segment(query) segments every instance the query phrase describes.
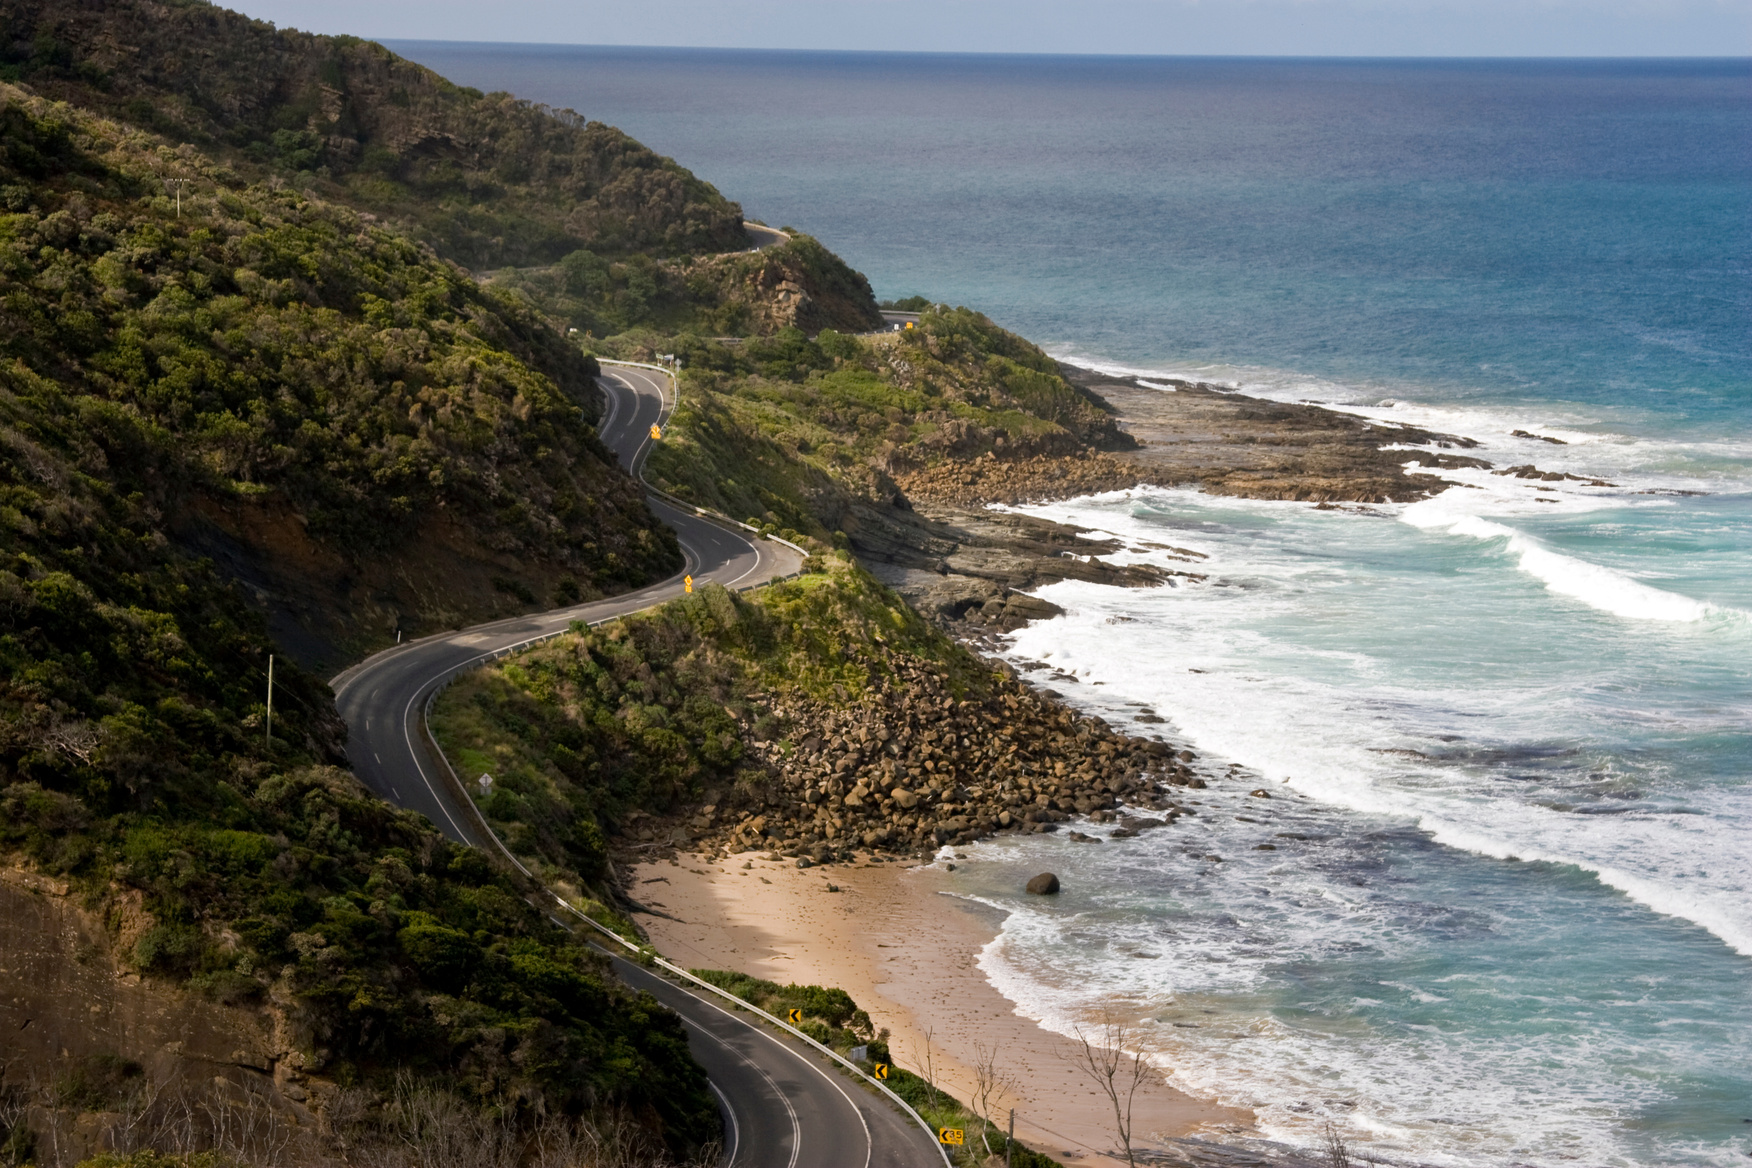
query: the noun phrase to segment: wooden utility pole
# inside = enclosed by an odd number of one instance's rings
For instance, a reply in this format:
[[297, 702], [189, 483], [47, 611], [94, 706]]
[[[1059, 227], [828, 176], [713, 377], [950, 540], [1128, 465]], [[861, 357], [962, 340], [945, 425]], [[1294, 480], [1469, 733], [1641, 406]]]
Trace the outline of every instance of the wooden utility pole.
[[183, 188], [191, 181], [185, 178], [168, 178], [163, 181], [167, 189], [174, 192], [176, 203], [176, 217], [180, 220], [180, 199]]
[[1005, 1168], [1011, 1168], [1012, 1152], [1014, 1144], [1014, 1133], [1015, 1111], [1013, 1107], [1009, 1111], [1009, 1125], [1008, 1136], [1005, 1149]]
[[266, 724], [266, 741], [271, 744], [273, 680], [274, 674], [274, 656], [270, 654], [268, 666], [268, 678]]

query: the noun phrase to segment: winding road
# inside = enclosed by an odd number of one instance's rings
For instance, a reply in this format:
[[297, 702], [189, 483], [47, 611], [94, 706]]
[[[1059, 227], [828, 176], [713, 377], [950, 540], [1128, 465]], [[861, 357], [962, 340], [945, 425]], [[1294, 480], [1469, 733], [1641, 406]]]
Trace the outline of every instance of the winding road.
[[[651, 495], [652, 512], [677, 532], [687, 561], [682, 573], [636, 592], [536, 615], [495, 621], [394, 646], [350, 668], [330, 681], [350, 733], [348, 752], [355, 774], [381, 797], [425, 815], [450, 838], [514, 859], [493, 836], [427, 732], [426, 715], [432, 700], [455, 675], [503, 654], [563, 632], [575, 621], [593, 623], [627, 615], [682, 594], [684, 576], [743, 589], [797, 572], [802, 556], [787, 544], [764, 540]], [[807, 1044], [755, 1021], [751, 1012], [680, 985], [610, 953], [617, 974], [632, 988], [648, 991], [683, 1018], [694, 1056], [706, 1070], [724, 1116], [725, 1168], [919, 1168], [946, 1162], [935, 1142], [898, 1108]], [[609, 403], [598, 432], [629, 472], [637, 477], [651, 446], [651, 426], [663, 423], [673, 407], [672, 382], [657, 369], [619, 365], [605, 369], [601, 382]]]

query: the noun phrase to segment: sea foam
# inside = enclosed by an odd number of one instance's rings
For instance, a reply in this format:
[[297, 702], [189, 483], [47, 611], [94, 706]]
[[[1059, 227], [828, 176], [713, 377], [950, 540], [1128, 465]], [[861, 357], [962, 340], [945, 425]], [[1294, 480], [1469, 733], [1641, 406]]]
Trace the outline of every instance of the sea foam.
[[[1040, 590], [1067, 613], [1014, 634], [1013, 661], [1078, 704], [1120, 722], [1145, 702], [1216, 766], [1245, 763], [1248, 778], [1197, 792], [1200, 816], [1136, 839], [1025, 862], [1069, 876], [1063, 905], [1021, 907], [980, 962], [996, 986], [1054, 1028], [1107, 1000], [1177, 1001], [1149, 1042], [1182, 1087], [1260, 1109], [1263, 1132], [1307, 1143], [1330, 1118], [1379, 1152], [1429, 1163], [1713, 1163], [1726, 1154], [1719, 1134], [1684, 1150], [1664, 1136], [1658, 1153], [1621, 1118], [1667, 1112], [1698, 1089], [1673, 1069], [1687, 1066], [1715, 1001], [1752, 956], [1752, 794], [1727, 781], [1751, 709], [1738, 654], [1744, 588], [1648, 551], [1693, 545], [1697, 522], [1732, 525], [1744, 513], [1729, 500], [1694, 504], [1566, 480], [1533, 482], [1474, 469], [1444, 473], [1472, 484], [1416, 504], [1319, 514], [1302, 505], [1138, 489], [1026, 510], [1123, 540], [1112, 562], [1149, 562], [1162, 542], [1203, 552], [1205, 579], [1154, 590], [1119, 590], [1070, 580]], [[1326, 976], [1358, 980], [1350, 994], [1276, 1014], [1260, 1004]], [[1621, 556], [1632, 572], [1560, 551], [1522, 526]], [[1433, 978], [1449, 950], [1408, 939], [1450, 933], [1473, 966]], [[1713, 601], [1645, 583], [1633, 571], [1708, 584]], [[1697, 989], [1677, 990], [1667, 958], [1709, 973]], [[1286, 827], [1322, 844], [1325, 861], [1271, 834]], [[1198, 999], [1229, 1021], [1215, 1034], [1198, 1013], [1173, 1015]], [[1603, 1087], [1640, 1058], [1657, 1079]], [[1077, 885], [1113, 890], [1099, 910], [1077, 904]], [[1273, 793], [1266, 817], [1244, 793], [1254, 786]], [[1518, 1054], [1530, 1041], [1545, 1053], [1538, 1072]], [[1117, 890], [1162, 888], [1158, 905]], [[1414, 862], [1424, 873], [1409, 889], [1400, 870]], [[1554, 944], [1576, 956], [1541, 967]], [[1510, 1027], [1500, 1003], [1527, 1003]], [[1153, 849], [1155, 870], [1127, 858]], [[1190, 870], [1207, 851], [1226, 861]]]
[[1504, 539], [1506, 550], [1517, 557], [1520, 570], [1542, 581], [1551, 592], [1568, 596], [1598, 610], [1629, 619], [1665, 621], [1698, 621], [1728, 613], [1714, 604], [1650, 586], [1623, 573], [1552, 550], [1511, 527], [1474, 515], [1455, 516], [1423, 513], [1414, 505], [1402, 517], [1418, 527], [1441, 529], [1480, 540]]

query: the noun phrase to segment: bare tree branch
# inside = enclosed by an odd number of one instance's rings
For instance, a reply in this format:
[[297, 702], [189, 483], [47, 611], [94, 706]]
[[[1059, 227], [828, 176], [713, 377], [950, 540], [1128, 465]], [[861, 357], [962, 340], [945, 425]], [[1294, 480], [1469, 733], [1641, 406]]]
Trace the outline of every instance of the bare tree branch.
[[975, 1090], [971, 1101], [976, 1115], [982, 1122], [981, 1137], [988, 1154], [996, 1154], [990, 1143], [990, 1130], [997, 1126], [992, 1117], [993, 1101], [1015, 1094], [1020, 1084], [1003, 1065], [999, 1057], [1000, 1047], [996, 1042], [989, 1048], [977, 1040], [974, 1044]]
[[934, 1065], [933, 1046], [934, 1028], [926, 1026], [922, 1033], [924, 1044], [922, 1062], [915, 1047], [912, 1053], [915, 1064], [923, 1065], [924, 1076], [931, 1099], [931, 1107], [935, 1110], [940, 1104], [934, 1077]]
[[1129, 1168], [1137, 1168], [1132, 1141], [1132, 1109], [1136, 1091], [1148, 1074], [1149, 1066], [1138, 1052], [1127, 1053], [1125, 1048], [1135, 1036], [1123, 1022], [1110, 1015], [1104, 1015], [1100, 1030], [1092, 1037], [1079, 1025], [1072, 1028], [1080, 1048], [1074, 1059], [1078, 1068], [1094, 1080], [1109, 1100], [1114, 1112], [1115, 1131]]

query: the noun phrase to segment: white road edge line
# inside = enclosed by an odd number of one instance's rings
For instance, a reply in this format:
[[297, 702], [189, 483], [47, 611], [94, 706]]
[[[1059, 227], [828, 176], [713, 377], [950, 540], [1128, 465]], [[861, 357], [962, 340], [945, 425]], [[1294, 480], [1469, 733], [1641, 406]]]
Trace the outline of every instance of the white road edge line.
[[[468, 839], [468, 834], [457, 822], [444, 798], [438, 794], [412, 740], [411, 725], [413, 717], [413, 707], [422, 692], [426, 692], [426, 701], [422, 710], [422, 722], [426, 721], [433, 701], [454, 677], [482, 662], [509, 654], [534, 643], [549, 639], [558, 633], [548, 633], [528, 638], [511, 645], [482, 653], [448, 671], [434, 683], [422, 687], [411, 696], [404, 710], [403, 718], [404, 740], [408, 753], [428, 790], [437, 801], [458, 837]], [[905, 1110], [934, 1141], [935, 1132], [913, 1108], [886, 1086], [834, 1051], [781, 1020], [747, 1003], [708, 983], [661, 957], [653, 954], [654, 961], [679, 976], [731, 1001], [740, 1008], [747, 1009], [760, 1014], [772, 1023], [826, 1054], [869, 1082]], [[745, 1019], [739, 1018], [699, 995], [694, 993], [695, 1000], [711, 1006], [767, 1038], [795, 1056], [834, 1086], [858, 1114], [866, 1136], [867, 1151], [865, 1164], [868, 1168], [873, 1154], [873, 1136], [861, 1111], [839, 1083], [822, 1068], [784, 1045], [776, 1037]], [[592, 919], [549, 888], [550, 893], [561, 906], [593, 928], [621, 944], [638, 952], [638, 948]], [[482, 825], [496, 849], [526, 877], [536, 884], [545, 887], [511, 852], [483, 818]], [[461, 782], [448, 758], [433, 736], [432, 741], [435, 752], [459, 787]], [[794, 1126], [794, 1131], [798, 1131], [796, 1115], [788, 1099], [781, 1092], [780, 1096], [784, 1101]], [[936, 1145], [946, 1168], [952, 1168], [946, 1148]], [[786, 1168], [795, 1168], [799, 1141], [794, 1141], [791, 1160]], [[690, 549], [684, 547], [684, 558], [695, 565], [699, 562]], [[762, 553], [757, 542], [747, 541], [754, 547], [758, 564]], [[479, 810], [469, 798], [470, 809], [479, 816]], [[738, 527], [752, 531], [747, 525], [731, 520]], [[801, 552], [787, 541], [774, 540]], [[673, 583], [673, 578], [653, 588]], [[617, 617], [610, 617], [603, 620], [620, 619]], [[342, 676], [337, 676], [336, 681], [340, 681]], [[668, 372], [658, 368], [658, 372]]]
[[[720, 1044], [764, 1079], [774, 1094], [783, 1103], [791, 1124], [791, 1154], [786, 1168], [795, 1168], [800, 1155], [802, 1136], [800, 1120], [791, 1102], [786, 1094], [765, 1070], [728, 1043], [720, 1040]], [[733, 1157], [725, 1163], [733, 1165]], [[736, 1123], [732, 1114], [732, 1124]], [[717, 1088], [713, 1086], [714, 1093]]]
[[416, 690], [410, 697], [403, 714], [404, 740], [408, 751], [422, 780], [460, 839], [467, 839], [468, 835], [451, 814], [447, 801], [438, 793], [426, 771], [413, 742], [409, 726], [412, 719], [414, 702], [420, 697], [420, 691]]
[[[867, 1122], [864, 1118], [861, 1110], [845, 1091], [842, 1085], [837, 1082], [834, 1077], [809, 1060], [801, 1058], [795, 1050], [784, 1043], [768, 1031], [749, 1022], [745, 1019], [738, 1017], [717, 1004], [696, 994], [692, 994], [696, 1001], [719, 1012], [728, 1018], [746, 1027], [777, 1046], [782, 1050], [796, 1058], [815, 1071], [839, 1092], [859, 1118], [865, 1132], [867, 1148], [865, 1164], [865, 1168], [869, 1168], [873, 1152], [873, 1139]], [[787, 1111], [792, 1115], [794, 1124], [796, 1120], [795, 1113], [787, 1097], [786, 1102]], [[797, 1158], [795, 1143], [790, 1167], [793, 1168]], [[738, 1004], [745, 1007], [749, 1004], [733, 998]], [[691, 980], [699, 981], [689, 975]], [[756, 1012], [765, 1013], [760, 1011], [756, 1007]], [[769, 1076], [768, 1082], [773, 1083]], [[798, 1131], [800, 1141], [800, 1127]], [[763, 1070], [762, 1075], [766, 1077]], [[756, 1065], [751, 1062], [750, 1065]]]
[[724, 1168], [733, 1168], [740, 1144], [739, 1125], [733, 1106], [716, 1084], [708, 1078], [708, 1086], [717, 1097], [729, 1122], [730, 1130], [730, 1140], [729, 1147], [723, 1159]]

